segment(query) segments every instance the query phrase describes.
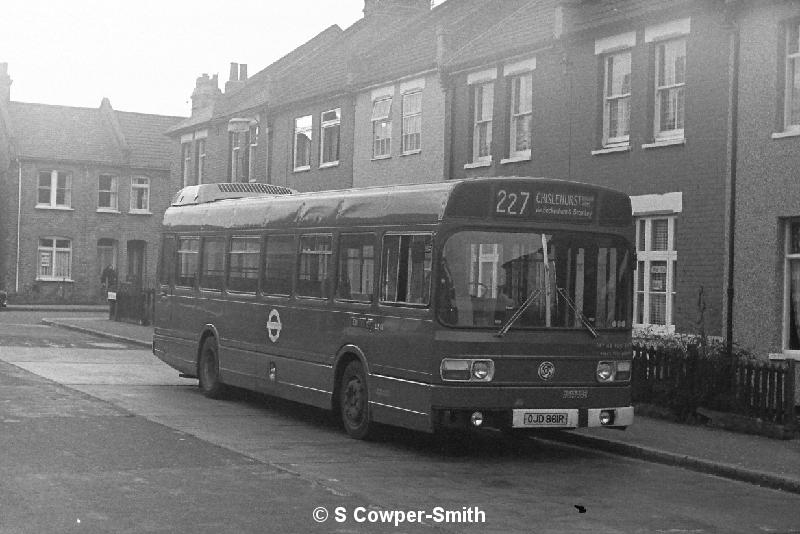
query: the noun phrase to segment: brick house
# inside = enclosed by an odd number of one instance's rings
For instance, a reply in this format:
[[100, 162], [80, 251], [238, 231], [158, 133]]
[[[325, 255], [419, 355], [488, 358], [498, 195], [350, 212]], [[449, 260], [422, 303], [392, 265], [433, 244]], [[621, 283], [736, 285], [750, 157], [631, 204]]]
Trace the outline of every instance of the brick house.
[[771, 357], [800, 359], [800, 53], [800, 3], [787, 1], [735, 2], [732, 20], [739, 32], [737, 130], [735, 191], [736, 195], [734, 244], [735, 255], [734, 298], [732, 330], [734, 341], [746, 348]]
[[353, 183], [354, 187], [440, 181], [449, 178], [448, 140], [450, 135], [448, 111], [448, 95], [442, 82], [440, 66], [450, 52], [458, 50], [501, 20], [527, 4], [526, 0], [460, 0], [446, 2], [417, 17], [405, 28], [385, 37], [374, 46], [360, 54], [358, 61], [354, 62], [355, 122], [353, 164]]
[[6, 64], [0, 64], [0, 226], [2, 249], [0, 264], [0, 284], [16, 301], [59, 302], [87, 302], [104, 300], [100, 278], [107, 265], [114, 267], [119, 281], [151, 287], [155, 274], [158, 234], [162, 215], [177, 187], [170, 182], [172, 147], [163, 132], [181, 118], [116, 111], [105, 98], [97, 109], [17, 102], [10, 100], [10, 80]]
[[719, 2], [670, 0], [665, 2], [627, 1], [590, 2], [541, 0], [532, 2], [450, 57], [444, 67], [452, 93], [451, 177], [458, 178], [480, 175], [534, 175], [588, 182], [625, 191], [632, 196], [637, 225], [638, 270], [635, 283], [634, 324], [664, 332], [701, 332], [723, 336], [726, 312], [729, 161], [730, 28]]

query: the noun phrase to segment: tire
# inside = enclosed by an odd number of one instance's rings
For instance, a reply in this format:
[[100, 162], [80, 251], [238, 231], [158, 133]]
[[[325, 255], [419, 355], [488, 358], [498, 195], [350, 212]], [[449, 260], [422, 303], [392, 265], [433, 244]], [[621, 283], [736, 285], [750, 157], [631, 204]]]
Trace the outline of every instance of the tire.
[[218, 399], [224, 397], [227, 387], [220, 381], [219, 374], [218, 345], [216, 340], [213, 336], [209, 336], [204, 342], [201, 348], [198, 363], [198, 371], [199, 387], [204, 396], [213, 399]]
[[339, 404], [341, 420], [345, 430], [351, 438], [363, 440], [368, 439], [374, 426], [370, 421], [369, 398], [366, 376], [362, 364], [358, 361], [353, 361], [347, 364], [341, 379], [339, 393]]

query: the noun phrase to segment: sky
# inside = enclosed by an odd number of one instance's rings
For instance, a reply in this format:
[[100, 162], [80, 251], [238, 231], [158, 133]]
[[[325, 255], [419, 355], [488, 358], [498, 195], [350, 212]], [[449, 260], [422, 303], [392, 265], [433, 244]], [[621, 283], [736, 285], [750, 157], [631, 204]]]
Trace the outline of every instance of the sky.
[[115, 110], [188, 117], [191, 109], [191, 97], [197, 76], [218, 74], [220, 90], [228, 79], [231, 62], [246, 63], [249, 77], [335, 23], [344, 29], [362, 17], [363, 0], [239, 0], [232, 2], [197, 0], [3, 0], [0, 20], [0, 62], [8, 63], [8, 72], [12, 80], [11, 97], [13, 101], [96, 108], [106, 96]]

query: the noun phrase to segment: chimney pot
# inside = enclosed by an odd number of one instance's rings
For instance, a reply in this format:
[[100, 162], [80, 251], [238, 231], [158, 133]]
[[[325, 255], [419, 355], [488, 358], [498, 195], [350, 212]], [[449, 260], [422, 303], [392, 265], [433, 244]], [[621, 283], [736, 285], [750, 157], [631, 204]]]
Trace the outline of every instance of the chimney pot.
[[242, 81], [246, 81], [247, 79], [247, 64], [240, 64], [239, 67], [239, 80]]
[[230, 68], [229, 81], [238, 81], [238, 63], [232, 62], [230, 64]]

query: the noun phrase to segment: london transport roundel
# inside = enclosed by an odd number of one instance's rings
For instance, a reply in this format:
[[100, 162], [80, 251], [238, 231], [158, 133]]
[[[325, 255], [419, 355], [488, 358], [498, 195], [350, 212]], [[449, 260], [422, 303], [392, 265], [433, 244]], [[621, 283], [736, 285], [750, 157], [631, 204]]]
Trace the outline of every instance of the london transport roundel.
[[555, 368], [554, 363], [547, 361], [541, 363], [538, 369], [538, 376], [543, 380], [550, 380], [554, 376], [555, 372]]
[[278, 341], [282, 328], [281, 320], [279, 313], [276, 309], [272, 309], [269, 314], [266, 326], [267, 331], [269, 339], [274, 343]]

